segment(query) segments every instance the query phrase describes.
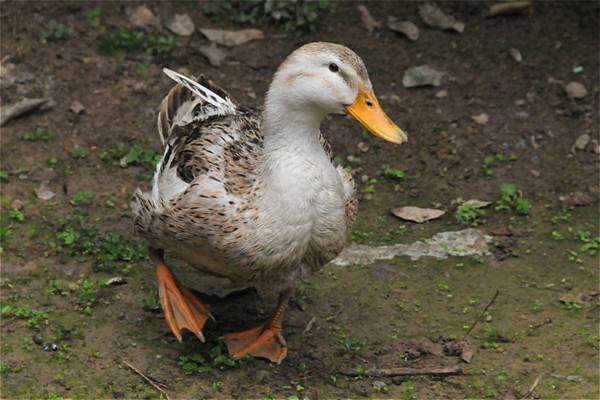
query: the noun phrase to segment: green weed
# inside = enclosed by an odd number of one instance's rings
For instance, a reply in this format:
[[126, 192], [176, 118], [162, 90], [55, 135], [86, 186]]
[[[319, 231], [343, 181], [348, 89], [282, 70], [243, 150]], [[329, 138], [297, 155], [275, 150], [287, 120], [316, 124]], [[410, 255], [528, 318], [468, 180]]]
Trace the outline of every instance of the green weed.
[[264, 20], [275, 23], [287, 31], [292, 32], [312, 31], [316, 30], [324, 15], [330, 13], [334, 10], [335, 1], [327, 0], [252, 0], [248, 1], [224, 1], [207, 3], [203, 5], [203, 14], [214, 20], [223, 19], [229, 19], [235, 22], [255, 25], [259, 22]]
[[95, 258], [95, 270], [115, 270], [119, 265], [147, 259], [147, 252], [143, 242], [129, 238], [115, 232], [101, 232], [94, 224], [90, 223], [87, 213], [82, 210], [77, 210], [74, 214], [60, 221], [59, 229], [54, 239], [50, 242], [50, 246], [58, 253], [70, 256], [82, 260], [89, 256]]
[[477, 225], [478, 219], [486, 214], [485, 210], [479, 208], [472, 204], [468, 203], [462, 203], [457, 209], [455, 213], [455, 219], [460, 223], [466, 225]]
[[71, 150], [71, 156], [76, 159], [82, 159], [86, 158], [89, 154], [89, 149], [77, 146]]
[[593, 237], [590, 231], [580, 229], [576, 231], [578, 239], [584, 244], [580, 248], [582, 252], [586, 252], [590, 255], [594, 255], [598, 254], [600, 243], [600, 236]]
[[511, 210], [515, 211], [520, 214], [525, 215], [529, 214], [531, 206], [530, 202], [527, 199], [523, 198], [521, 191], [518, 190], [515, 185], [508, 183], [502, 183], [500, 187], [500, 199], [496, 203], [495, 210]]
[[78, 192], [74, 195], [70, 201], [70, 204], [75, 206], [88, 204], [92, 201], [95, 196], [95, 192], [91, 191], [84, 191], [82, 192]]
[[47, 141], [55, 137], [54, 136], [53, 134], [52, 134], [47, 130], [44, 128], [38, 127], [31, 131], [26, 132], [22, 135], [22, 139], [24, 140], [33, 142], [38, 141]]
[[45, 43], [64, 41], [73, 36], [74, 32], [73, 27], [65, 25], [54, 20], [50, 20], [48, 24], [45, 29], [41, 31], [40, 36], [42, 42]]
[[0, 310], [0, 314], [4, 317], [14, 317], [18, 319], [25, 319], [28, 327], [35, 330], [39, 330], [42, 325], [48, 325], [48, 314], [45, 312], [33, 309], [27, 306], [23, 307], [15, 307], [11, 305], [3, 305]]
[[159, 35], [151, 34], [140, 31], [134, 31], [120, 30], [118, 31], [102, 33], [96, 37], [97, 44], [99, 53], [106, 55], [111, 55], [119, 51], [132, 52], [143, 52], [157, 58], [163, 58], [169, 55], [173, 50], [175, 41], [174, 37], [170, 35]]
[[25, 220], [25, 214], [21, 211], [17, 209], [11, 209], [13, 210], [9, 210], [8, 213], [9, 217], [13, 219], [14, 220], [21, 222]]
[[484, 157], [483, 162], [482, 169], [485, 175], [490, 177], [494, 175], [493, 167], [497, 165], [498, 162], [515, 161], [519, 158], [514, 154], [508, 155], [499, 153], [495, 155], [488, 154]]
[[382, 169], [382, 175], [387, 178], [392, 179], [401, 179], [405, 177], [405, 172], [402, 170], [393, 168], [388, 166], [389, 165], [384, 165]]

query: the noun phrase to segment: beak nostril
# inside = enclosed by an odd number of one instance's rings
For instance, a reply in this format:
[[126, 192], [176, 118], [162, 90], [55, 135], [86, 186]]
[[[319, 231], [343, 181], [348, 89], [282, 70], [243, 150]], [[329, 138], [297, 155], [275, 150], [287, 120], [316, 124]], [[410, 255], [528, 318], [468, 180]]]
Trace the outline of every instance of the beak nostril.
[[369, 107], [373, 107], [373, 102], [370, 100], [366, 100], [366, 105]]

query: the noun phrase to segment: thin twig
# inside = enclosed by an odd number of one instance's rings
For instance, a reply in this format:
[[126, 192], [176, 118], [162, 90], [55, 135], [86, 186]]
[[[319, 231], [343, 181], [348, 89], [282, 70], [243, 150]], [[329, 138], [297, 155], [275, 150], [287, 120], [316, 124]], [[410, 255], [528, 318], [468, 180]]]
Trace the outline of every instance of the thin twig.
[[535, 389], [539, 383], [544, 374], [543, 371], [535, 380], [531, 386], [528, 391], [521, 399], [522, 400], [529, 399]]
[[470, 334], [477, 324], [481, 319], [485, 313], [491, 306], [493, 304], [500, 293], [500, 291], [496, 289], [496, 293], [480, 313], [463, 337], [462, 340], [465, 340]]
[[316, 321], [316, 316], [313, 316], [309, 321], [306, 326], [304, 330], [303, 329], [303, 334], [306, 335], [309, 333]]
[[167, 393], [163, 390], [155, 380], [147, 376], [140, 371], [126, 360], [122, 359], [122, 363], [124, 364], [137, 374], [142, 377], [145, 381], [151, 385], [161, 393], [166, 399], [166, 400], [170, 400], [170, 398]]
[[547, 318], [546, 320], [542, 322], [535, 325], [531, 326], [531, 329], [537, 329], [543, 326], [548, 325], [553, 323], [552, 319], [551, 318]]
[[378, 377], [408, 376], [425, 375], [454, 375], [463, 373], [461, 366], [455, 365], [457, 366], [433, 368], [418, 368], [402, 367], [386, 369], [370, 369], [365, 371], [353, 370], [348, 370], [340, 371], [340, 374], [353, 377], [359, 376]]

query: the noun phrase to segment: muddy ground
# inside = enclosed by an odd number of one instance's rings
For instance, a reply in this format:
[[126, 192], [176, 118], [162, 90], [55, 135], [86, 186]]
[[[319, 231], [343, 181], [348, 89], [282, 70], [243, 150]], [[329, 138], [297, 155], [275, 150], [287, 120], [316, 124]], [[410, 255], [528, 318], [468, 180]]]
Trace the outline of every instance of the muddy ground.
[[[427, 28], [418, 17], [416, 3], [367, 2], [374, 19], [385, 22], [388, 16], [415, 22], [422, 36], [414, 43], [382, 26], [369, 35], [361, 24], [355, 3], [337, 3], [334, 11], [323, 18], [312, 33], [291, 34], [263, 19], [253, 25], [265, 31], [266, 38], [231, 48], [222, 66], [212, 68], [197, 48], [209, 42], [200, 35], [168, 38], [165, 28], [152, 28], [143, 38], [155, 37], [145, 49], [100, 53], [97, 44], [107, 32], [132, 31], [128, 15], [137, 3], [79, 3], [1, 2], [2, 106], [30, 97], [49, 97], [54, 103], [51, 109], [11, 121], [1, 131], [2, 277], [1, 398], [159, 398], [162, 394], [126, 366], [125, 361], [163, 385], [170, 398], [487, 398], [598, 398], [598, 141], [598, 4], [593, 2], [539, 2], [528, 14], [485, 19], [486, 2], [443, 2], [443, 8], [467, 24], [463, 34]], [[329, 266], [299, 286], [286, 317], [285, 330], [290, 356], [279, 366], [255, 359], [232, 362], [218, 338], [222, 333], [252, 326], [267, 318], [274, 302], [249, 290], [225, 298], [207, 297], [218, 322], [207, 324], [205, 345], [188, 335], [180, 345], [169, 332], [157, 305], [154, 272], [143, 245], [133, 237], [128, 201], [134, 188], [146, 185], [160, 145], [155, 126], [157, 106], [172, 84], [160, 71], [163, 66], [211, 77], [244, 103], [258, 108], [277, 65], [297, 45], [319, 39], [349, 45], [364, 59], [383, 107], [409, 133], [409, 144], [397, 147], [362, 135], [356, 122], [340, 116], [329, 117], [322, 127], [340, 161], [354, 170], [361, 195], [360, 213], [351, 239], [368, 244], [409, 243], [473, 225], [492, 237], [489, 256], [411, 259], [405, 256], [368, 265]], [[202, 2], [146, 4], [164, 21], [175, 13], [189, 13], [197, 27], [236, 29], [249, 26], [219, 16], [208, 19]], [[424, 64], [447, 73], [440, 87], [408, 89], [401, 84], [405, 68]], [[459, 365], [464, 373], [452, 376], [369, 377], [365, 371], [374, 368], [437, 368]], [[443, 218], [420, 225], [396, 219], [389, 210], [405, 205], [446, 209]], [[446, 345], [463, 337], [498, 289], [499, 295], [467, 337], [474, 355], [468, 364]], [[457, 219], [458, 198], [493, 202], [474, 220]], [[187, 286], [200, 288], [205, 279], [179, 261], [170, 259], [178, 274]], [[568, 98], [564, 86], [573, 80], [584, 85], [588, 95], [579, 99]], [[515, 185], [518, 193], [502, 204], [500, 186], [504, 183]], [[55, 197], [42, 201], [35, 192], [44, 181]], [[572, 148], [577, 138], [586, 133], [593, 140], [581, 149]], [[509, 48], [519, 49], [523, 59], [519, 63], [509, 55]], [[125, 285], [106, 285], [111, 277], [124, 277]], [[484, 125], [471, 118], [484, 113], [490, 118]], [[75, 100], [86, 108], [79, 114], [72, 109]]]

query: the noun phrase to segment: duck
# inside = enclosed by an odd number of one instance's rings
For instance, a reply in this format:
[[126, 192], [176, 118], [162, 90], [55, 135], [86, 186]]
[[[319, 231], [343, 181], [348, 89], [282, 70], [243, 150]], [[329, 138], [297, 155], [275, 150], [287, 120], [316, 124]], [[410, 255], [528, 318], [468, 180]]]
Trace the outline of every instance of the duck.
[[343, 45], [324, 42], [312, 42], [297, 48], [279, 66], [267, 91], [263, 111], [244, 106], [213, 82], [202, 76], [196, 80], [166, 68], [162, 71], [176, 83], [161, 102], [157, 120], [158, 133], [164, 149], [148, 191], [135, 190], [131, 204], [135, 231], [147, 242], [151, 259], [155, 262], [160, 301], [167, 325], [180, 343], [184, 329], [190, 331], [204, 343], [203, 329], [208, 320], [214, 320], [208, 306], [180, 282], [165, 261], [165, 250], [175, 255], [203, 273], [228, 279], [233, 283], [280, 295], [272, 315], [261, 325], [244, 331], [228, 333], [222, 337], [231, 356], [236, 360], [249, 355], [280, 363], [287, 357], [287, 345], [282, 332], [284, 311], [297, 284], [335, 258], [344, 248], [357, 212], [357, 194], [351, 173], [335, 163], [330, 146], [319, 127], [328, 114], [344, 112], [355, 119], [374, 135], [395, 145], [407, 142], [407, 134], [387, 116], [375, 95], [365, 64], [355, 52]]

